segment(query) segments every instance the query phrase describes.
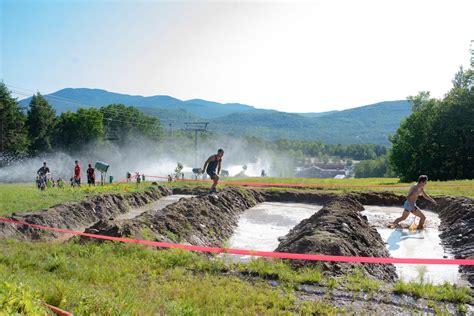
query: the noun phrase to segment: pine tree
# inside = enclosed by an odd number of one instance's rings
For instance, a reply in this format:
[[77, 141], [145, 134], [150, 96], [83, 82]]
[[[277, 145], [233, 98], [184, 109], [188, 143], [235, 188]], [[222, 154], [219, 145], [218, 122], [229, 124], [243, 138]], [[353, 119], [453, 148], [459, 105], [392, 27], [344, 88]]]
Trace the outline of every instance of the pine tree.
[[34, 154], [45, 152], [50, 152], [52, 149], [52, 141], [56, 119], [55, 111], [44, 97], [39, 92], [31, 98], [30, 107], [28, 114], [28, 118], [27, 122], [31, 144], [30, 150]]
[[12, 97], [10, 92], [4, 83], [0, 81], [0, 152], [3, 154], [9, 153], [10, 154], [23, 154], [27, 152], [29, 143], [27, 129], [25, 124], [26, 120], [26, 116], [24, 112], [17, 103], [16, 99]]

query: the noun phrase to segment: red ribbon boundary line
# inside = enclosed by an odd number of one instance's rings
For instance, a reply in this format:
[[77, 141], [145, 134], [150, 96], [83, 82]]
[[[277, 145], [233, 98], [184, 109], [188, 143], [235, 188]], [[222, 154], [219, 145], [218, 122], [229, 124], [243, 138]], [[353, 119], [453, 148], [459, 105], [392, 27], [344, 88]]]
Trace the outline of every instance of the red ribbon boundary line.
[[[309, 184], [287, 183], [270, 183], [252, 182], [220, 181], [219, 184], [228, 185], [255, 186], [253, 187], [297, 187], [336, 188], [401, 188], [408, 189], [410, 184], [404, 185], [348, 185], [326, 184]], [[212, 181], [210, 180], [184, 179], [180, 178], [173, 178], [173, 180], [178, 181], [191, 182], [212, 183]], [[447, 184], [443, 185], [438, 185], [435, 187], [473, 187], [474, 189], [474, 184]], [[145, 177], [163, 179], [168, 179], [168, 177], [160, 176], [145, 175]]]
[[371, 263], [394, 264], [430, 264], [453, 265], [474, 265], [474, 259], [436, 259], [414, 258], [394, 258], [343, 256], [293, 253], [277, 252], [259, 251], [227, 248], [200, 246], [190, 245], [169, 243], [109, 236], [93, 234], [57, 228], [53, 228], [0, 217], [0, 221], [6, 222], [18, 225], [26, 225], [34, 228], [89, 237], [99, 239], [129, 243], [141, 244], [143, 245], [164, 248], [176, 248], [193, 251], [213, 253], [223, 253], [277, 258], [284, 259], [322, 261]]

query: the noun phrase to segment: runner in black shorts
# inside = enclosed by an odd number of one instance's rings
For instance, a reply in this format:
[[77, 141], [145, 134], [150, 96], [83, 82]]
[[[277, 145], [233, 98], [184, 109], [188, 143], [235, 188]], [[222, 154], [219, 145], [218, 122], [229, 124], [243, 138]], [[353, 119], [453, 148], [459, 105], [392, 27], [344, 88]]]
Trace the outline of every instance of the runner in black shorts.
[[219, 175], [221, 170], [221, 164], [222, 158], [224, 154], [224, 150], [223, 149], [219, 149], [217, 153], [217, 154], [210, 156], [206, 161], [203, 168], [213, 181], [213, 185], [211, 186], [210, 190], [211, 194], [216, 192], [216, 187], [218, 183], [219, 179]]

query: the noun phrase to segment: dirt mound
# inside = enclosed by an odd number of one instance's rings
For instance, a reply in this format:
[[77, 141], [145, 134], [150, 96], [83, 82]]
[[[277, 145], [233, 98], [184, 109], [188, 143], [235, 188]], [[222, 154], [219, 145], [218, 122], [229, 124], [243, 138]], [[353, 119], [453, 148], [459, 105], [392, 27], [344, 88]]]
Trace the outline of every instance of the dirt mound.
[[392, 192], [384, 191], [379, 192], [373, 191], [369, 191], [365, 192], [353, 192], [348, 194], [347, 196], [355, 199], [359, 202], [364, 205], [392, 206], [402, 205], [406, 198], [404, 195], [396, 194]]
[[[16, 220], [49, 227], [75, 230], [82, 229], [91, 225], [102, 219], [112, 218], [120, 214], [128, 212], [131, 207], [137, 207], [142, 206], [172, 193], [170, 189], [163, 187], [154, 187], [141, 192], [129, 193], [125, 195], [115, 194], [106, 194], [92, 197], [87, 200], [76, 203], [70, 203], [58, 205], [44, 210], [20, 214], [14, 214], [8, 218]], [[12, 224], [0, 222], [0, 238], [15, 238], [32, 240], [54, 238], [60, 236], [60, 233], [50, 232]]]
[[[322, 254], [348, 256], [385, 257], [390, 256], [381, 237], [374, 228], [369, 225], [366, 217], [360, 214], [364, 207], [356, 200], [348, 196], [341, 196], [328, 203], [319, 211], [308, 219], [304, 220], [289, 232], [282, 240], [276, 251], [281, 252]], [[372, 277], [386, 281], [394, 281], [397, 277], [394, 266], [390, 264], [372, 264], [323, 262], [291, 260], [292, 265], [298, 268], [306, 266], [316, 266], [329, 274], [338, 275], [352, 272], [354, 268], [359, 267]]]
[[306, 191], [296, 189], [292, 190], [286, 190], [284, 189], [280, 190], [258, 189], [264, 197], [265, 201], [272, 202], [286, 202], [305, 203], [309, 203], [324, 204], [329, 201], [337, 197], [338, 195], [334, 193], [312, 191], [304, 190]]
[[[277, 202], [317, 203], [318, 204], [324, 204], [338, 197], [342, 196], [341, 194], [304, 190], [306, 191], [292, 190], [277, 190], [260, 189], [260, 191], [265, 198], [266, 201]], [[386, 191], [369, 191], [367, 192], [351, 192], [345, 195], [359, 202], [364, 205], [370, 205], [391, 206], [402, 205], [405, 199], [405, 196]]]
[[103, 220], [86, 230], [86, 232], [97, 234], [120, 237], [130, 237], [160, 241], [187, 243], [195, 245], [220, 246], [231, 236], [238, 221], [239, 215], [244, 211], [263, 201], [263, 197], [256, 191], [228, 187], [216, 194], [208, 194], [181, 200], [168, 206], [161, 210], [148, 211], [132, 219], [120, 221], [111, 221]]
[[[438, 208], [441, 221], [440, 231], [442, 231], [440, 237], [445, 247], [458, 258], [464, 259], [467, 258], [474, 258], [474, 200], [466, 198], [459, 197], [455, 198], [443, 198], [438, 201], [439, 205]], [[464, 276], [470, 283], [472, 288], [474, 285], [474, 266], [463, 266], [460, 268]]]
[[173, 194], [194, 195], [205, 195], [209, 193], [209, 188], [197, 187], [181, 186], [183, 187], [173, 187], [172, 190], [173, 190]]

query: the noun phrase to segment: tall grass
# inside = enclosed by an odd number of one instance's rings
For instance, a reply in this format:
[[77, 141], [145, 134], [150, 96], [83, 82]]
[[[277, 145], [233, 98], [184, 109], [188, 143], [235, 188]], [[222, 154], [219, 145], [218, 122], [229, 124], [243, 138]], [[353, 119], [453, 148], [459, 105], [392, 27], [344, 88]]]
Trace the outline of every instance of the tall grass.
[[[227, 264], [220, 260], [210, 260], [204, 256], [184, 250], [157, 250], [139, 245], [105, 242], [100, 244], [92, 243], [81, 244], [76, 239], [65, 244], [37, 243], [1, 240], [0, 245], [0, 284], [19, 284], [35, 294], [35, 298], [77, 314], [94, 314], [103, 315], [134, 314], [198, 315], [207, 314], [271, 315], [288, 314], [335, 314], [344, 312], [328, 304], [313, 302], [302, 302], [296, 297], [295, 285], [303, 283], [314, 284], [326, 288], [329, 294], [334, 287], [369, 293], [381, 292], [380, 282], [370, 280], [357, 271], [351, 276], [340, 279], [325, 277], [316, 269], [293, 270], [282, 260], [258, 260], [245, 264]], [[438, 300], [464, 304], [471, 296], [470, 290], [446, 284], [438, 286], [412, 282], [406, 283], [398, 282], [392, 291]]]
[[[0, 282], [22, 283], [37, 291], [46, 302], [77, 314], [98, 314], [102, 315], [139, 314], [195, 315], [210, 314], [274, 315], [290, 313], [299, 309], [293, 292], [286, 288], [269, 286], [264, 280], [245, 281], [236, 276], [222, 275], [223, 263], [213, 262], [195, 253], [178, 250], [170, 250], [158, 251], [140, 246], [111, 243], [81, 245], [76, 243], [56, 245], [42, 243], [8, 242], [2, 241], [0, 252]], [[305, 313], [321, 306], [311, 305], [305, 307]]]

